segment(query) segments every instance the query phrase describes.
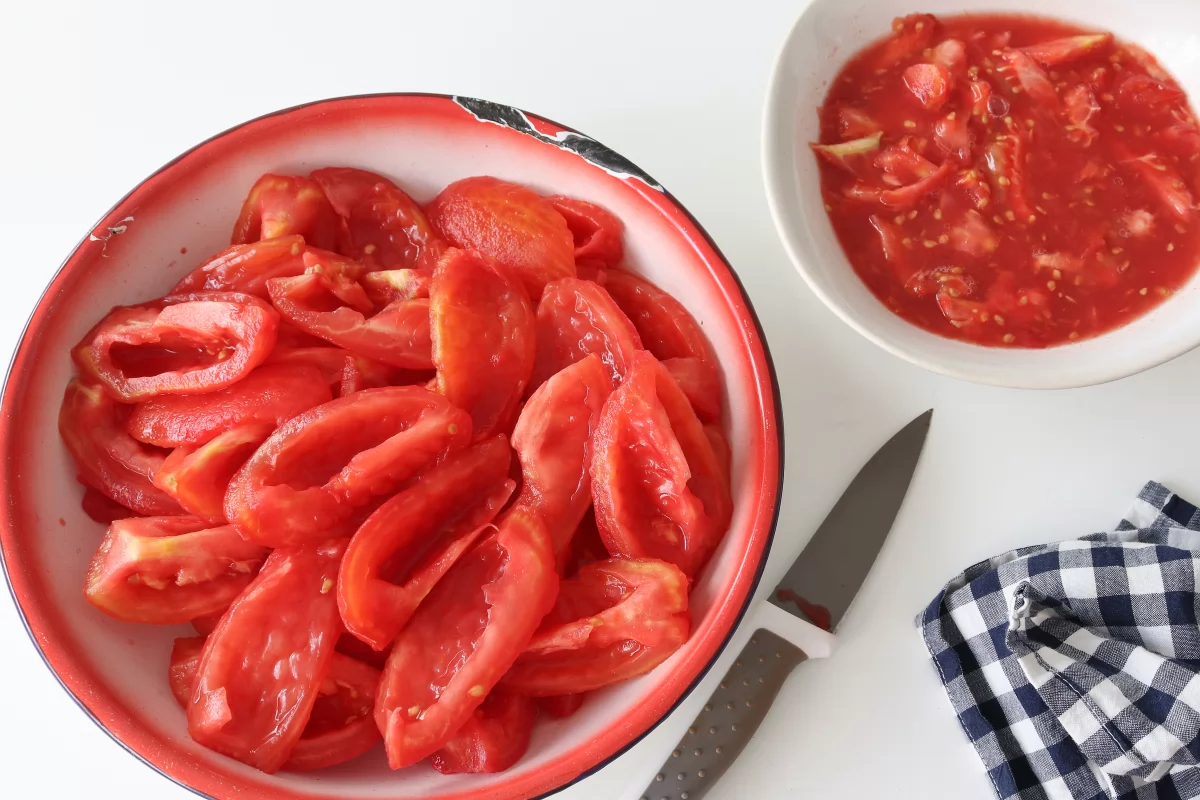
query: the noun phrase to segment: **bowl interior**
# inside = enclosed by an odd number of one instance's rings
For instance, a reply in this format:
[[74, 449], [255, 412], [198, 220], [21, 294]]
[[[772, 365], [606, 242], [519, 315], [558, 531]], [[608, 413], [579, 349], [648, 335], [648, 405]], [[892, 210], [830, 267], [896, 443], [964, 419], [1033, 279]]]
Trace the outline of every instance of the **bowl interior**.
[[[951, 0], [931, 0], [915, 5], [905, 0], [814, 0], [794, 27], [781, 51], [768, 97], [764, 137], [764, 167], [768, 193], [776, 223], [793, 260], [814, 291], [848, 323], [881, 346], [927, 369], [979, 382], [1030, 388], [1061, 388], [1093, 384], [1126, 376], [1177, 356], [1200, 343], [1200, 275], [1155, 310], [1125, 326], [1089, 341], [1043, 350], [985, 348], [941, 337], [908, 324], [887, 310], [861, 282], [848, 263], [824, 210], [817, 164], [807, 145], [819, 136], [816, 110], [823, 102], [830, 83], [847, 59], [868, 43], [889, 33], [891, 19], [921, 10], [944, 16], [963, 13], [965, 4]], [[969, 10], [1051, 15], [1090, 28], [1113, 31], [1118, 37], [1146, 46], [1179, 81], [1194, 102], [1200, 95], [1200, 5], [1180, 0], [1152, 0], [1146, 3], [1097, 3], [1086, 0], [1061, 0], [1050, 6], [1030, 0], [993, 0], [970, 6]]]
[[[691, 219], [654, 185], [604, 169], [551, 142], [569, 136], [550, 123], [536, 121], [544, 140], [475, 118], [448, 97], [392, 96], [329, 101], [255, 121], [204, 144], [150, 179], [124, 200], [80, 246], [43, 298], [21, 345], [5, 392], [4, 475], [10, 513], [3, 531], [4, 557], [18, 602], [41, 649], [62, 681], [104, 726], [138, 754], [173, 777], [217, 797], [450, 798], [488, 789], [492, 798], [529, 797], [556, 788], [617, 752], [664, 715], [706, 668], [740, 616], [757, 579], [774, 520], [780, 456], [773, 381], [755, 321], [731, 273]], [[608, 207], [624, 221], [629, 264], [679, 298], [699, 319], [718, 353], [724, 373], [736, 509], [732, 529], [692, 593], [694, 635], [684, 647], [654, 673], [598, 693], [567, 721], [540, 721], [525, 759], [502, 775], [441, 776], [425, 765], [392, 773], [379, 749], [349, 765], [312, 774], [264, 775], [193, 744], [168, 687], [165, 672], [173, 637], [193, 635], [190, 627], [158, 628], [123, 624], [105, 617], [85, 603], [81, 590], [85, 568], [104, 530], [80, 511], [81, 488], [56, 431], [57, 408], [72, 370], [68, 350], [109, 307], [161, 296], [187, 271], [228, 244], [231, 227], [248, 187], [262, 172], [301, 173], [326, 165], [359, 166], [390, 176], [422, 203], [455, 179], [482, 173], [522, 182], [542, 192], [572, 194]]]

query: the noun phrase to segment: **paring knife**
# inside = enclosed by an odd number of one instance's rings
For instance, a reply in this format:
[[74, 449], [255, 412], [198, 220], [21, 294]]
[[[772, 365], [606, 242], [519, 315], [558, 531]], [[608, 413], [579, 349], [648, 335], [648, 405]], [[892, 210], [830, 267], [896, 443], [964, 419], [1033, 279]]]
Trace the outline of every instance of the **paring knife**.
[[[857, 474], [769, 598], [770, 603], [827, 631], [835, 630], [869, 572], [898, 513], [915, 470], [933, 415], [930, 409], [893, 436]], [[800, 648], [763, 627], [756, 630], [677, 747], [643, 793], [642, 800], [701, 800], [751, 739], [789, 673], [808, 657]]]

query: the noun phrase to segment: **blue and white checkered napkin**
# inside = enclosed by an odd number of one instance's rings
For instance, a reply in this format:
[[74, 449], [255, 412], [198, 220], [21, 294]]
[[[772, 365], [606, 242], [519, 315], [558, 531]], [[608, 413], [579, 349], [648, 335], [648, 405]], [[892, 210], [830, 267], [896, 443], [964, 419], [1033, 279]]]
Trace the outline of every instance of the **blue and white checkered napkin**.
[[978, 752], [1000, 800], [1180, 800], [1200, 797], [1200, 595], [1197, 588], [1200, 560], [1200, 511], [1156, 483], [1149, 483], [1115, 532], [1009, 552], [971, 567], [944, 587], [919, 619], [924, 638], [962, 727]]

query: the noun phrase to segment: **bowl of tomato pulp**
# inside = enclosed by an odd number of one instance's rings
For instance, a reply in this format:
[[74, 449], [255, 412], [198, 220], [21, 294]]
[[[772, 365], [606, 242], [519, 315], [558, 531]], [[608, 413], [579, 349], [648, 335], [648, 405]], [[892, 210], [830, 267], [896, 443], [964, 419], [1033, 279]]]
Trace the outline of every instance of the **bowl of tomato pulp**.
[[1200, 68], [1178, 27], [1200, 20], [1194, 7], [1166, 2], [1163, 15], [1140, 15], [1131, 7], [1067, 2], [1054, 7], [1062, 19], [1037, 17], [1038, 6], [1019, 2], [965, 14], [961, 5], [841, 4], [817, 0], [796, 24], [780, 55], [769, 96], [764, 135], [764, 169], [773, 215], [794, 262], [809, 284], [834, 312], [877, 344], [927, 369], [979, 382], [1026, 388], [1067, 388], [1118, 379], [1174, 357], [1200, 344], [1200, 294], [1196, 293], [1200, 246], [1200, 131], [1186, 93], [1200, 78]]
[[[6, 579], [38, 650], [80, 707], [131, 753], [187, 788], [215, 798], [531, 798], [555, 791], [613, 759], [662, 719], [709, 667], [741, 617], [761, 574], [778, 509], [783, 449], [777, 387], [761, 329], [735, 275], [698, 224], [648, 173], [584, 135], [517, 109], [463, 97], [384, 95], [328, 100], [268, 115], [209, 139], [146, 179], [109, 211], [66, 260], [32, 314], [4, 388], [2, 550]], [[654, 463], [688, 489], [656, 495], [686, 535], [648, 549], [632, 521], [656, 511], [634, 486]], [[626, 638], [588, 644], [588, 632], [624, 608], [641, 608]], [[590, 476], [590, 496], [564, 484], [565, 469]]]

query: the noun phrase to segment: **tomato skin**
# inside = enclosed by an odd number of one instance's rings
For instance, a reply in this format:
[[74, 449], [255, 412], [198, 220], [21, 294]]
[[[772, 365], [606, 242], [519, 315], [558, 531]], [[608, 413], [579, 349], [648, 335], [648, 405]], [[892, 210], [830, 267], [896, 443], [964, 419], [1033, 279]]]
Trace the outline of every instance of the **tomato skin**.
[[287, 277], [304, 274], [302, 255], [305, 249], [305, 242], [302, 236], [286, 236], [281, 238], [235, 245], [215, 255], [194, 269], [172, 289], [171, 294], [183, 294], [207, 291], [236, 292], [267, 299], [266, 280], [277, 277]]
[[617, 266], [623, 258], [623, 225], [617, 217], [598, 205], [573, 198], [559, 195], [546, 198], [548, 202], [563, 216], [572, 235], [574, 243], [574, 257], [577, 268], [582, 261], [605, 267]]
[[567, 222], [551, 203], [524, 186], [487, 176], [465, 178], [447, 186], [426, 208], [431, 223], [452, 246], [466, 250], [476, 250], [510, 268], [521, 280], [533, 302], [537, 302], [546, 284], [563, 277], [575, 277], [575, 243]]
[[376, 703], [376, 721], [383, 732], [390, 766], [395, 770], [418, 762], [441, 748], [467, 721], [524, 648], [543, 616], [553, 604], [558, 585], [549, 538], [539, 518], [514, 507], [501, 516], [495, 531], [462, 557], [427, 597], [397, 639], [382, 677]]
[[101, 492], [88, 486], [85, 490], [81, 503], [81, 508], [89, 518], [106, 526], [119, 519], [128, 518], [136, 514], [132, 510], [109, 498]]
[[267, 290], [276, 309], [287, 322], [305, 332], [361, 355], [398, 367], [410, 369], [427, 369], [431, 367], [428, 303], [422, 299], [394, 302], [376, 313], [374, 305], [357, 279], [361, 272], [361, 266], [339, 255], [310, 249], [303, 255], [306, 273], [295, 277], [271, 279], [267, 283]]
[[285, 347], [280, 343], [267, 360], [266, 364], [308, 364], [319, 370], [327, 384], [339, 394], [344, 397], [348, 374], [354, 378], [354, 391], [404, 383], [398, 369], [389, 365], [356, 354], [346, 349], [332, 346]]
[[203, 444], [219, 434], [244, 425], [269, 423], [275, 426], [303, 411], [332, 399], [329, 387], [317, 369], [307, 365], [263, 365], [229, 388], [202, 395], [169, 395], [152, 398], [136, 406], [131, 413], [126, 426], [130, 434], [140, 441], [166, 448]]
[[539, 697], [583, 693], [646, 673], [670, 656], [687, 638], [690, 629], [687, 577], [674, 565], [657, 560], [614, 558], [582, 567], [577, 577], [563, 582], [554, 608], [548, 615], [526, 649], [501, 682], [502, 688]]
[[71, 380], [66, 388], [58, 420], [59, 433], [78, 470], [80, 481], [115, 502], [140, 514], [151, 515], [171, 515], [183, 512], [178, 503], [152, 483], [154, 475], [162, 466], [165, 456], [135, 440], [125, 431], [122, 417], [128, 408], [116, 402], [99, 385], [75, 378]]
[[668, 372], [647, 352], [639, 353], [625, 382], [606, 402], [597, 433], [591, 470], [593, 500], [598, 528], [609, 551], [615, 555], [661, 559], [678, 565], [689, 577], [697, 574], [727, 528], [733, 505], [713, 447], [685, 396]]
[[230, 243], [235, 245], [296, 235], [303, 236], [308, 243], [316, 247], [331, 249], [336, 245], [339, 221], [321, 187], [310, 179], [297, 176], [281, 176], [268, 173], [260, 177], [250, 190], [234, 227]]
[[509, 428], [524, 390], [532, 374], [536, 347], [533, 309], [527, 296], [511, 272], [496, 262], [476, 252], [468, 252], [450, 248], [438, 263], [430, 290], [430, 316], [438, 391], [456, 406], [470, 412], [476, 438], [481, 439]]
[[420, 207], [394, 183], [375, 173], [353, 168], [335, 167], [315, 170], [310, 177], [321, 186], [337, 214], [344, 219], [338, 249], [341, 253], [366, 265], [369, 270], [404, 268], [418, 268], [431, 269], [446, 246], [430, 225]]
[[189, 733], [196, 742], [270, 774], [284, 766], [300, 739], [330, 667], [341, 625], [336, 607], [336, 573], [347, 542], [339, 539], [297, 547], [277, 549], [271, 553], [258, 576], [234, 602], [206, 643], [187, 710]]
[[598, 426], [603, 404], [612, 391], [609, 374], [597, 355], [592, 354], [554, 375], [533, 394], [524, 407], [512, 435], [512, 445], [520, 460], [522, 471], [522, 488], [516, 503], [539, 514], [545, 524], [557, 559], [569, 548], [571, 539], [591, 503], [590, 466], [592, 459], [594, 434]]
[[[318, 690], [318, 695], [301, 737], [283, 768], [290, 771], [308, 771], [330, 767], [357, 758], [376, 744], [381, 737], [371, 712], [380, 674], [377, 669], [335, 651], [331, 659], [328, 674]], [[188, 709], [207, 636], [175, 639], [169, 670], [169, 681], [173, 695], [182, 708]]]
[[431, 765], [441, 774], [492, 773], [504, 771], [517, 762], [527, 750], [536, 716], [535, 702], [527, 696], [494, 690], [474, 712], [461, 729], [436, 752], [430, 758]]
[[715, 372], [707, 367], [704, 362], [696, 357], [664, 359], [661, 363], [670, 374], [686, 397], [698, 417], [705, 422], [714, 422], [719, 419], [722, 406], [720, 381]]
[[253, 423], [223, 432], [202, 445], [182, 446], [172, 451], [155, 474], [154, 485], [168, 494], [187, 512], [218, 525], [225, 524], [224, 498], [230, 482], [241, 467], [274, 430], [275, 425], [268, 423]]
[[416, 386], [367, 389], [311, 409], [282, 424], [248, 460], [231, 482], [224, 501], [226, 516], [248, 540], [279, 547], [323, 540], [332, 536], [349, 536], [386, 497], [428, 465], [470, 442], [471, 418], [439, 395]]
[[[516, 484], [507, 479], [512, 450], [501, 436], [454, 454], [421, 475], [413, 485], [392, 497], [375, 511], [354, 534], [339, 572], [338, 603], [343, 621], [350, 632], [379, 651], [388, 646], [432, 588], [484, 532], [511, 495]], [[387, 567], [402, 559], [413, 566], [389, 575]]]
[[529, 385], [536, 388], [556, 373], [592, 353], [598, 354], [608, 371], [612, 385], [617, 386], [623, 378], [635, 353], [643, 349], [642, 340], [633, 324], [603, 287], [593, 282], [575, 278], [564, 278], [547, 285], [538, 304], [536, 325], [537, 339], [535, 369]]
[[[261, 300], [244, 294], [215, 292], [167, 296], [160, 305], [116, 308], [91, 330], [71, 354], [82, 373], [102, 383], [113, 398], [130, 404], [163, 394], [200, 394], [225, 388], [237, 382], [264, 361], [275, 343], [279, 318], [275, 310]], [[113, 350], [130, 347], [150, 367], [148, 375], [129, 374], [117, 361]], [[189, 357], [177, 354], [175, 348], [190, 348], [196, 352]]]
[[249, 584], [266, 556], [266, 549], [245, 541], [229, 526], [213, 528], [206, 521], [193, 517], [148, 517], [114, 521], [88, 567], [84, 595], [93, 606], [114, 618], [129, 622], [156, 624], [183, 624], [198, 616], [221, 610]]
[[538, 708], [548, 716], [554, 719], [561, 719], [571, 716], [581, 708], [585, 700], [586, 694], [568, 694], [566, 695], [556, 695], [536, 698]]

